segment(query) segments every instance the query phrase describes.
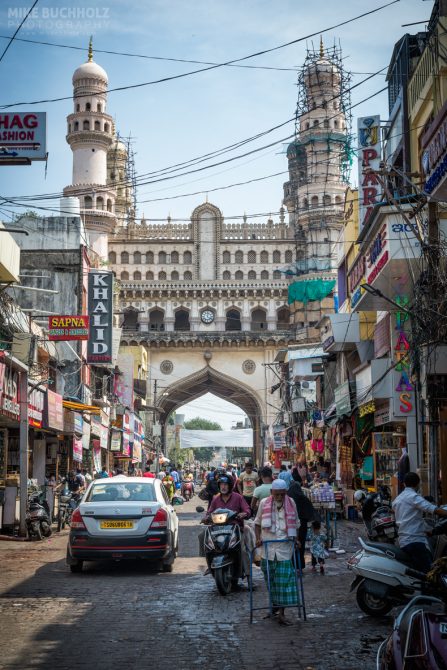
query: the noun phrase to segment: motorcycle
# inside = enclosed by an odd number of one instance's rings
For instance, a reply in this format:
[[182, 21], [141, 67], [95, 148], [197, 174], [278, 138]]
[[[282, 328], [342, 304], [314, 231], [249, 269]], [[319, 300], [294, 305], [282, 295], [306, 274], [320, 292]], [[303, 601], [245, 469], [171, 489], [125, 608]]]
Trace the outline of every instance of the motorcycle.
[[28, 535], [30, 539], [42, 540], [45, 537], [49, 537], [52, 533], [50, 513], [49, 505], [42, 492], [37, 492], [29, 495], [26, 516], [26, 523]]
[[[348, 567], [356, 576], [351, 585], [351, 592], [356, 589], [356, 597], [357, 603], [361, 610], [370, 616], [384, 616], [396, 605], [403, 604], [415, 596], [426, 593], [426, 575], [413, 569], [411, 556], [395, 545], [383, 543], [366, 542], [359, 538], [361, 549], [348, 560]], [[430, 539], [433, 555], [435, 560], [447, 555], [447, 522], [433, 528], [433, 535]]]
[[187, 480], [183, 480], [181, 486], [181, 493], [183, 497], [187, 501], [188, 501], [193, 497], [194, 493], [194, 486], [192, 481]]
[[373, 542], [379, 542], [394, 543], [398, 535], [398, 531], [395, 519], [395, 515], [391, 505], [391, 495], [388, 486], [381, 486], [378, 492], [371, 493], [367, 493], [360, 504], [363, 520], [366, 528], [369, 540]]
[[[219, 593], [225, 596], [237, 588], [239, 579], [244, 579], [245, 575], [242, 550], [242, 533], [237, 521], [237, 513], [228, 509], [216, 509], [212, 514], [204, 533], [204, 549], [208, 570], [215, 580]], [[204, 512], [204, 507], [197, 507], [196, 512]]]
[[392, 633], [378, 648], [376, 670], [402, 670], [409, 667], [413, 670], [425, 670], [429, 668], [436, 670], [440, 670], [447, 667], [447, 558], [437, 560], [426, 579], [429, 588], [443, 598], [424, 595], [414, 597], [406, 606], [395, 620]]
[[82, 497], [81, 494], [69, 492], [62, 492], [59, 497], [59, 505], [57, 521], [57, 531], [59, 532], [67, 526], [69, 526], [73, 512], [79, 504]]

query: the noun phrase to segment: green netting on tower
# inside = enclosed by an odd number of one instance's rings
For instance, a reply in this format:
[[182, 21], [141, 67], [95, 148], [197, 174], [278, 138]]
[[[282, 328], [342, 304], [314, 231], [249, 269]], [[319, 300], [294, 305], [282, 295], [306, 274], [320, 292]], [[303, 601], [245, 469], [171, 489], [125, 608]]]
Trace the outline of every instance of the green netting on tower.
[[306, 304], [311, 301], [321, 300], [329, 295], [336, 285], [336, 280], [330, 280], [314, 279], [316, 280], [298, 281], [291, 284], [288, 289], [288, 303], [290, 304], [296, 301]]

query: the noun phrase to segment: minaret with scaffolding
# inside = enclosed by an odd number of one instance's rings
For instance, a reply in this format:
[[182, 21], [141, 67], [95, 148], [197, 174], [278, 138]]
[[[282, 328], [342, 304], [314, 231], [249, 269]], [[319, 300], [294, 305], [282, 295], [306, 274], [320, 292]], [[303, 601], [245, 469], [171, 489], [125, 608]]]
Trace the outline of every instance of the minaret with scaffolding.
[[107, 182], [110, 187], [115, 189], [116, 193], [115, 205], [116, 221], [118, 228], [126, 226], [134, 221], [136, 206], [136, 177], [133, 145], [131, 137], [122, 137], [116, 133], [115, 126], [113, 126], [113, 142], [108, 151], [107, 156]]
[[298, 100], [296, 114], [296, 133], [294, 141], [287, 148], [289, 172], [289, 181], [284, 184], [284, 202], [289, 214], [289, 221], [294, 230], [296, 245], [295, 264], [288, 270], [295, 283], [297, 296], [306, 295], [306, 287], [301, 286], [302, 281], [313, 282], [311, 294], [319, 299], [294, 303], [294, 323], [300, 328], [308, 328], [309, 340], [316, 336], [313, 327], [323, 313], [333, 311], [333, 300], [330, 294], [324, 294], [331, 280], [336, 278], [337, 242], [342, 225], [345, 190], [348, 184], [350, 161], [350, 97], [349, 92], [350, 74], [343, 69], [341, 47], [325, 48], [321, 39], [319, 50], [309, 50], [298, 77]]

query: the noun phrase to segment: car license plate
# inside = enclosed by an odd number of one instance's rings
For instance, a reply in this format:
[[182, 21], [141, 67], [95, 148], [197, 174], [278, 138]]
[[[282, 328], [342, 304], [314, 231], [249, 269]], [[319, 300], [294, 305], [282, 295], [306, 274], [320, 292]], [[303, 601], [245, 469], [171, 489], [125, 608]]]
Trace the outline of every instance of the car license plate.
[[133, 529], [134, 525], [133, 521], [106, 520], [100, 522], [100, 528], [105, 529]]
[[439, 624], [439, 630], [441, 635], [447, 635], [447, 623], [442, 622], [442, 623]]

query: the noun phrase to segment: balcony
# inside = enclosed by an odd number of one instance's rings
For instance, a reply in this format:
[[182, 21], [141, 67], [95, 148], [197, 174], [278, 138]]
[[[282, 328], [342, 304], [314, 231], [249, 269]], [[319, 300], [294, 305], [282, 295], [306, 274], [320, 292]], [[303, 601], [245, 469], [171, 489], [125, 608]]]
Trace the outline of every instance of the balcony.
[[260, 331], [224, 331], [218, 332], [198, 331], [180, 332], [176, 331], [154, 332], [145, 332], [133, 331], [129, 329], [123, 329], [123, 339], [121, 344], [125, 346], [133, 343], [150, 346], [153, 345], [161, 346], [180, 343], [197, 342], [210, 346], [214, 343], [220, 344], [227, 342], [249, 343], [253, 341], [267, 343], [272, 342], [276, 343], [281, 340], [296, 342], [294, 331], [288, 330]]

